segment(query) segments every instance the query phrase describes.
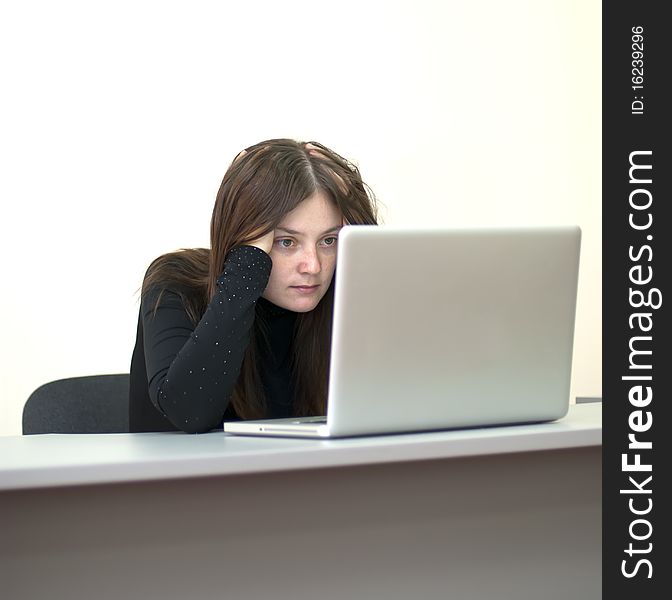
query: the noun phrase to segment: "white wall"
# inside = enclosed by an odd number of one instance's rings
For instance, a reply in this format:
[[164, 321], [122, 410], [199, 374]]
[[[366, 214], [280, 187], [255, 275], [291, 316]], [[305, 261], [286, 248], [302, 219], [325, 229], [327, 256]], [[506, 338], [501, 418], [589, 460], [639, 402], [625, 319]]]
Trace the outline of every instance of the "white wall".
[[601, 395], [601, 217], [600, 160], [601, 12], [597, 0], [458, 0], [343, 1], [330, 3], [302, 0], [248, 2], [117, 0], [113, 2], [16, 0], [0, 4], [0, 175], [2, 278], [1, 302], [0, 434], [19, 434], [23, 403], [33, 389], [47, 381], [67, 376], [128, 371], [135, 334], [138, 287], [147, 264], [158, 254], [181, 247], [208, 245], [209, 218], [215, 194], [228, 163], [242, 147], [273, 136], [319, 140], [354, 160], [384, 205], [385, 222], [390, 224], [535, 223], [578, 223], [583, 229], [572, 395]]

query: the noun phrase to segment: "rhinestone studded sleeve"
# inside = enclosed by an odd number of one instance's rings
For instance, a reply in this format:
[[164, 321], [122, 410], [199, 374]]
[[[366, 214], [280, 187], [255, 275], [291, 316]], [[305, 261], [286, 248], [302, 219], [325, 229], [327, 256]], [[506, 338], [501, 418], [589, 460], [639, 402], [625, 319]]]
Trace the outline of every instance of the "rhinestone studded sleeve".
[[218, 425], [229, 403], [240, 369], [246, 347], [249, 343], [255, 314], [255, 305], [266, 287], [273, 263], [267, 253], [253, 246], [242, 246], [231, 250], [225, 263], [224, 270], [217, 281], [217, 290], [199, 323], [195, 327], [188, 317], [178, 295], [169, 291], [164, 292], [155, 315], [152, 310], [152, 294], [147, 295], [147, 307], [143, 304], [144, 346], [150, 397], [159, 410], [178, 428], [191, 433], [209, 431]]

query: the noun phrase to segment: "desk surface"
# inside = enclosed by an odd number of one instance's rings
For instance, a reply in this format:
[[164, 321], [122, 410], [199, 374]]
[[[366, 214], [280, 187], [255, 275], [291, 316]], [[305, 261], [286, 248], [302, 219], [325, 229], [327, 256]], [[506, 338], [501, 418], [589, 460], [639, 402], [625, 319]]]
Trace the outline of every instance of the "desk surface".
[[0, 490], [80, 485], [241, 474], [426, 460], [547, 450], [602, 445], [601, 402], [571, 406], [567, 417], [551, 423], [329, 440], [241, 437], [218, 431], [197, 435], [178, 433], [102, 434], [56, 434], [0, 437]]

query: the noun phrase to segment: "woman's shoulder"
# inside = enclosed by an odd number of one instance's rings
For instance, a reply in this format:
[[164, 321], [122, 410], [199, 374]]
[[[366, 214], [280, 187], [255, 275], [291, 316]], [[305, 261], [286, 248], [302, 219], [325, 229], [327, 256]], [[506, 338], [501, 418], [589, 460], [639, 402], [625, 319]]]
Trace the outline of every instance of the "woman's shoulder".
[[154, 259], [150, 264], [145, 274], [145, 278], [157, 273], [161, 273], [167, 277], [176, 276], [178, 277], [200, 275], [207, 274], [209, 268], [210, 254], [210, 250], [206, 248], [189, 248], [163, 254]]
[[200, 288], [207, 280], [209, 273], [210, 250], [203, 248], [193, 248], [191, 249], [183, 249], [161, 255], [152, 261], [146, 271], [143, 282], [143, 291], [156, 288], [172, 289], [176, 286], [180, 289], [185, 288]]

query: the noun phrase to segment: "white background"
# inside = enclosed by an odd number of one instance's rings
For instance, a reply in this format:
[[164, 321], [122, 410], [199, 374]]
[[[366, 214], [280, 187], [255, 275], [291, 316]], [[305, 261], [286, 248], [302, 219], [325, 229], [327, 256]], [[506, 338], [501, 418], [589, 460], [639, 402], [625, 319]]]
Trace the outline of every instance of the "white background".
[[155, 256], [178, 248], [209, 245], [209, 217], [219, 183], [230, 161], [242, 147], [276, 136], [320, 141], [353, 160], [382, 203], [384, 223], [418, 225], [574, 223], [582, 227], [583, 237], [571, 396], [601, 396], [601, 12], [597, 0], [317, 1], [292, 0], [247, 2], [119, 0], [59, 1], [19, 0], [0, 3], [0, 250], [2, 255], [0, 397], [0, 435], [21, 433], [21, 409], [31, 391], [49, 380], [71, 376], [128, 371], [135, 337], [139, 287], [146, 267]]

